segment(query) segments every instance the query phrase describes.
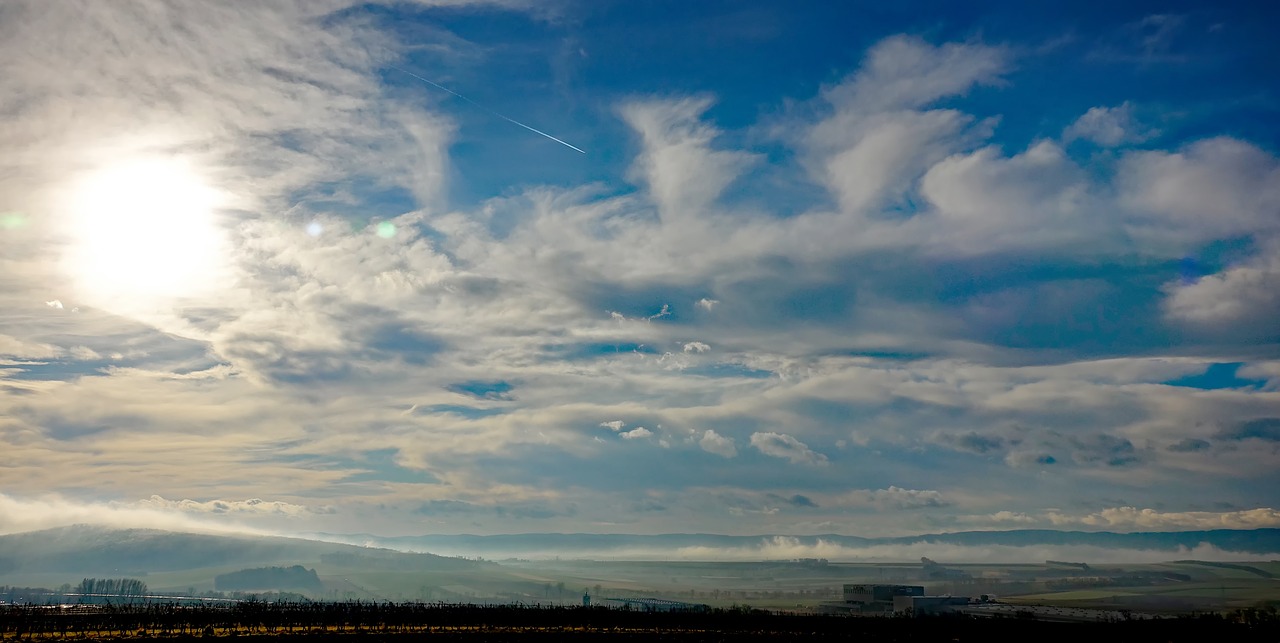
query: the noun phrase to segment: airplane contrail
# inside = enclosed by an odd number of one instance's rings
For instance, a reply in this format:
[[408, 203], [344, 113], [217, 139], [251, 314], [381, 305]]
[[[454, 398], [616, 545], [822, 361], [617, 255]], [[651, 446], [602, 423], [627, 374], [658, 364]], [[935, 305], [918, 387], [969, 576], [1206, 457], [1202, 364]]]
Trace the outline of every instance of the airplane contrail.
[[586, 155], [586, 151], [552, 135], [508, 117], [477, 102], [455, 91], [412, 72], [392, 65], [391, 68], [404, 73], [463, 100], [502, 119], [554, 141]]

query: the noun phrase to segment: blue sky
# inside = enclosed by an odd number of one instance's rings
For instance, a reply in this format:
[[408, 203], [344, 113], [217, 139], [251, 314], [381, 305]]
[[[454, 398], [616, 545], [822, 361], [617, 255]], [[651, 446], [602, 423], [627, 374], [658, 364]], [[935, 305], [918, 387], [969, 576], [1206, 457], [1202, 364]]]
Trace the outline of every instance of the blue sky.
[[93, 4], [29, 1], [0, 7], [0, 53], [7, 59], [0, 194], [0, 530], [13, 531], [70, 522], [209, 528], [378, 533], [659, 532], [889, 534], [1026, 527], [1129, 530], [1280, 526], [1280, 86], [1273, 75], [1275, 10], [1252, 3], [911, 3], [797, 7], [777, 2], [278, 1], [250, 5], [154, 0]]

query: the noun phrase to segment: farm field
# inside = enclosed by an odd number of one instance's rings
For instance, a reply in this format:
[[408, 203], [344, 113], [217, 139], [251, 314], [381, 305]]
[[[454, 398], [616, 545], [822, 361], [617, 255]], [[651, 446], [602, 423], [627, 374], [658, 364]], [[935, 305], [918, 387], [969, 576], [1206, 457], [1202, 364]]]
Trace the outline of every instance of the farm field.
[[895, 583], [924, 585], [926, 593], [974, 596], [986, 594], [999, 596], [1001, 601], [1051, 604], [1066, 603], [1079, 607], [1125, 603], [1189, 610], [1222, 610], [1280, 602], [1280, 578], [1266, 578], [1275, 563], [1212, 563], [1186, 562], [1159, 564], [1108, 565], [1074, 573], [1057, 565], [1015, 564], [951, 565], [947, 567], [969, 575], [962, 579], [930, 579], [919, 564], [833, 563], [822, 566], [781, 563], [686, 563], [558, 561], [535, 562], [542, 577], [557, 578], [573, 585], [623, 592], [648, 591], [664, 597], [718, 606], [738, 604], [775, 609], [807, 609], [838, 598], [843, 583]]
[[[721, 607], [742, 606], [781, 610], [812, 611], [825, 602], [838, 601], [844, 583], [892, 583], [924, 585], [927, 593], [975, 596], [989, 593], [1007, 602], [1086, 607], [1123, 607], [1180, 611], [1225, 610], [1280, 602], [1280, 578], [1264, 577], [1274, 565], [1184, 562], [1161, 564], [1110, 565], [1073, 576], [1054, 565], [953, 565], [948, 567], [970, 576], [963, 579], [930, 579], [919, 564], [831, 564], [819, 566], [787, 562], [733, 563], [699, 562], [554, 561], [486, 562], [471, 569], [435, 571], [373, 570], [300, 560], [297, 564], [315, 568], [325, 588], [310, 595], [318, 600], [437, 601], [500, 604], [578, 605], [586, 593], [595, 599], [653, 597]], [[212, 589], [212, 576], [234, 569], [214, 568], [148, 575], [148, 584], [160, 593]]]
[[[302, 559], [284, 562], [316, 570], [322, 588], [301, 589], [262, 587], [260, 592], [287, 591], [315, 600], [408, 601], [490, 604], [579, 605], [586, 594], [596, 601], [612, 598], [656, 598], [721, 607], [745, 606], [776, 610], [812, 612], [824, 603], [839, 600], [844, 583], [888, 583], [924, 585], [926, 593], [965, 596], [993, 595], [1011, 603], [1138, 609], [1164, 611], [1212, 611], [1280, 604], [1280, 575], [1272, 572], [1276, 564], [1175, 562], [1161, 564], [1109, 565], [1084, 572], [1051, 565], [948, 565], [959, 578], [931, 578], [919, 564], [837, 563], [818, 565], [787, 562], [736, 563], [589, 561], [529, 561], [483, 562], [466, 569], [396, 571]], [[214, 577], [242, 569], [234, 565], [148, 573], [141, 577], [153, 594], [173, 596], [206, 595], [215, 590]], [[46, 573], [4, 580], [7, 584], [55, 587], [80, 581], [74, 575]]]
[[1280, 581], [1224, 579], [1216, 583], [1188, 583], [1175, 585], [1132, 588], [1104, 588], [1028, 594], [1000, 597], [1004, 602], [1082, 607], [1125, 607], [1133, 609], [1185, 611], [1208, 610], [1224, 610], [1280, 603]]

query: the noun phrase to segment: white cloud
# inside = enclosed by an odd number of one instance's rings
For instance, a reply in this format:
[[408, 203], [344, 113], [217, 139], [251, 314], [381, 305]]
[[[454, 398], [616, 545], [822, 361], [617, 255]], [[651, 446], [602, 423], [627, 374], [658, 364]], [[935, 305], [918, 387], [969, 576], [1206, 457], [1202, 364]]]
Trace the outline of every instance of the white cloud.
[[1276, 320], [1280, 318], [1280, 252], [1265, 248], [1261, 254], [1250, 261], [1188, 283], [1172, 283], [1166, 287], [1169, 296], [1165, 303], [1167, 315], [1174, 320], [1195, 328], [1243, 340], [1276, 337]]
[[1060, 527], [1084, 526], [1108, 529], [1170, 531], [1183, 530], [1280, 528], [1280, 511], [1270, 508], [1266, 508], [1221, 512], [1194, 511], [1178, 512], [1166, 512], [1153, 509], [1124, 506], [1104, 509], [1098, 512], [1084, 515], [1073, 515], [1050, 511], [1047, 516], [1053, 525]]
[[835, 111], [832, 115], [811, 127], [806, 142], [823, 181], [839, 199], [843, 211], [866, 214], [870, 209], [898, 199], [930, 165], [986, 136], [989, 123], [970, 131], [974, 119], [957, 111], [944, 109], [917, 111], [940, 98], [963, 93], [976, 84], [993, 84], [1008, 69], [1007, 54], [1002, 49], [977, 45], [948, 44], [936, 47], [917, 38], [893, 37], [881, 41], [868, 52], [861, 69], [844, 82], [824, 90], [823, 97]]
[[89, 347], [83, 346], [74, 346], [68, 350], [68, 355], [75, 360], [88, 361], [102, 360], [103, 356]]
[[705, 298], [697, 300], [696, 305], [700, 308], [709, 311], [713, 310], [715, 306], [721, 303], [717, 300]]
[[641, 439], [651, 437], [655, 433], [644, 427], [639, 427], [619, 434], [620, 437], [627, 440]]
[[629, 318], [620, 312], [614, 311], [609, 311], [610, 319], [618, 322], [637, 321], [648, 323], [654, 320], [671, 316], [670, 306], [667, 304], [663, 304], [658, 312], [651, 315], [635, 318]]
[[599, 426], [608, 428], [616, 432], [621, 430], [626, 424], [621, 420], [614, 420], [612, 421], [602, 422]]
[[795, 464], [805, 464], [813, 466], [824, 466], [829, 463], [827, 457], [810, 449], [807, 445], [788, 434], [773, 432], [756, 432], [751, 435], [750, 444], [762, 453], [773, 457], [785, 459]]
[[[838, 197], [843, 212], [870, 214], [877, 208], [894, 203], [910, 190], [918, 176], [934, 164], [985, 136], [961, 137], [964, 132], [972, 123], [972, 119], [952, 110], [934, 110], [926, 112], [898, 112], [882, 115], [860, 116], [856, 129], [849, 130], [850, 124], [839, 123], [839, 131], [855, 131], [857, 136], [841, 149], [832, 149], [823, 162], [824, 181]], [[813, 138], [829, 146], [832, 142], [825, 130], [830, 129], [830, 123], [821, 123], [814, 130]], [[847, 133], [842, 136], [847, 139], [852, 135]]]
[[705, 451], [726, 458], [734, 458], [737, 454], [737, 448], [733, 439], [719, 434], [713, 430], [706, 430], [698, 442], [699, 446]]
[[707, 208], [741, 172], [755, 162], [754, 156], [742, 152], [713, 150], [710, 146], [720, 132], [699, 119], [713, 105], [710, 98], [702, 97], [670, 101], [645, 101], [626, 104], [620, 110], [623, 119], [641, 136], [644, 150], [632, 168], [633, 178], [644, 182], [659, 207], [664, 222], [675, 224], [688, 221]]
[[1273, 214], [1280, 210], [1280, 160], [1252, 144], [1228, 137], [1219, 137], [1194, 142], [1175, 152], [1161, 151], [1134, 152], [1122, 157], [1116, 180], [1120, 204], [1132, 210], [1135, 216], [1134, 227], [1143, 237], [1154, 242], [1185, 244], [1226, 238], [1237, 235], [1264, 232], [1272, 235], [1280, 231], [1280, 219]]
[[985, 521], [1001, 524], [1034, 524], [1040, 522], [1040, 519], [1026, 513], [1021, 512], [1005, 511], [999, 511], [984, 517]]
[[178, 500], [169, 500], [157, 495], [153, 495], [149, 498], [138, 502], [138, 506], [146, 508], [164, 509], [196, 514], [250, 514], [288, 516], [295, 517], [316, 513], [332, 513], [332, 507], [312, 507], [279, 501], [267, 501], [255, 498], [246, 500], [222, 500], [196, 501], [188, 499]]
[[880, 41], [868, 51], [860, 69], [849, 80], [826, 91], [827, 99], [834, 103], [864, 111], [885, 111], [923, 107], [943, 97], [963, 94], [975, 85], [995, 85], [1010, 68], [1008, 52], [1004, 48], [965, 43], [950, 43], [934, 46], [917, 37], [893, 36]]
[[692, 352], [695, 353], [703, 353], [708, 351], [712, 348], [707, 344], [695, 341], [695, 342], [684, 343], [683, 352], [688, 353]]
[[1263, 388], [1269, 391], [1280, 391], [1280, 361], [1260, 361], [1242, 365], [1237, 371], [1237, 377], [1249, 379], [1259, 379], [1267, 381]]
[[1139, 143], [1158, 136], [1159, 131], [1142, 127], [1134, 118], [1132, 105], [1127, 101], [1118, 106], [1112, 107], [1093, 107], [1063, 131], [1063, 139], [1067, 141], [1084, 138], [1104, 147], [1114, 147], [1126, 144]]
[[159, 506], [150, 501], [93, 503], [76, 501], [55, 495], [47, 495], [36, 498], [22, 498], [0, 494], [0, 533], [15, 533], [80, 524], [86, 524], [118, 528], [147, 528], [206, 533], [267, 533], [241, 523], [194, 517], [174, 506]]
[[841, 506], [874, 508], [882, 510], [895, 510], [946, 507], [952, 504], [944, 498], [941, 492], [934, 490], [924, 490], [906, 489], [894, 486], [883, 489], [869, 490], [856, 490], [839, 497], [835, 503]]
[[47, 344], [43, 344], [24, 341], [8, 335], [0, 334], [0, 356], [22, 359], [49, 359], [59, 357], [63, 353], [58, 347]]
[[1095, 250], [1120, 233], [1106, 218], [1096, 214], [1098, 207], [1089, 196], [1089, 186], [1082, 171], [1068, 159], [1060, 147], [1049, 141], [1038, 141], [1023, 152], [1007, 158], [990, 146], [968, 154], [956, 154], [933, 165], [920, 180], [920, 192], [934, 208], [925, 227], [935, 240], [934, 247], [945, 253], [989, 253], [1004, 249], [1087, 247]]

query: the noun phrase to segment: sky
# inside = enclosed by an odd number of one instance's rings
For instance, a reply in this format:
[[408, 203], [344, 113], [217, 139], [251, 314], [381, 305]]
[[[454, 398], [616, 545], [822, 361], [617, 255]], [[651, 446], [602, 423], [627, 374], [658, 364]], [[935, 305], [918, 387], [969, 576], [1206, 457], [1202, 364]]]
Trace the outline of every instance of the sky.
[[1128, 531], [1280, 527], [1280, 93], [1277, 9], [1252, 2], [855, 2], [543, 0], [280, 0], [265, 2], [8, 0], [0, 5], [0, 470], [0, 533], [87, 522], [119, 526], [394, 535], [547, 532], [885, 535], [1018, 528]]

